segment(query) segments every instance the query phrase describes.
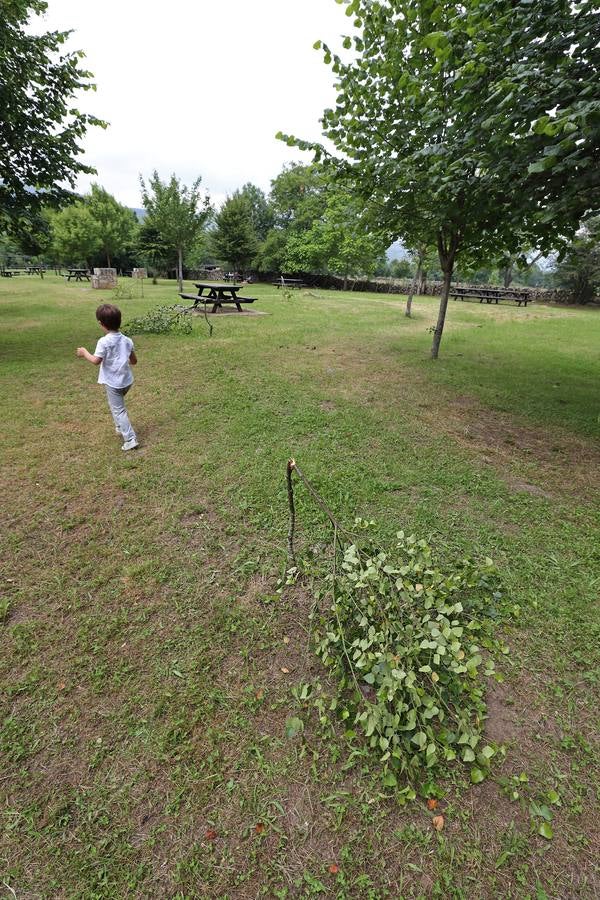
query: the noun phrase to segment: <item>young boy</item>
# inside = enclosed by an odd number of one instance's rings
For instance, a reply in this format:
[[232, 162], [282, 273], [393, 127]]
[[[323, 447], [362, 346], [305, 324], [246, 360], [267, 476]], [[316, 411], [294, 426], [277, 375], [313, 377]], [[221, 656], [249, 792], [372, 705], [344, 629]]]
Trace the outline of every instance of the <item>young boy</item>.
[[113, 304], [101, 304], [96, 311], [96, 318], [105, 334], [97, 343], [94, 354], [89, 353], [85, 347], [77, 347], [76, 355], [100, 367], [98, 383], [105, 386], [108, 404], [113, 417], [117, 433], [122, 436], [124, 442], [121, 449], [126, 452], [138, 447], [137, 437], [128, 417], [124, 399], [134, 381], [131, 366], [138, 364], [132, 340], [119, 331], [121, 323], [121, 311]]

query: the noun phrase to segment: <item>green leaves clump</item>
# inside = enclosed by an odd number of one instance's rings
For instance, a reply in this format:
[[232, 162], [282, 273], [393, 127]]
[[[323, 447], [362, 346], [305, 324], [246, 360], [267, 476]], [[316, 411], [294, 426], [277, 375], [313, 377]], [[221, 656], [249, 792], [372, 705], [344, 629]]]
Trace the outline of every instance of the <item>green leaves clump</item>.
[[123, 326], [123, 331], [128, 334], [166, 334], [170, 333], [181, 334], [188, 334], [192, 332], [192, 323], [190, 317], [174, 306], [159, 306], [150, 310], [143, 316], [132, 319]]
[[473, 766], [469, 772], [473, 784], [484, 779], [496, 750], [481, 743], [486, 708], [484, 700], [484, 677], [494, 675], [494, 652], [508, 652], [495, 635], [498, 621], [510, 613], [498, 588], [498, 577], [491, 559], [480, 565], [467, 558], [440, 569], [427, 543], [399, 531], [397, 546], [389, 552], [371, 545], [361, 549], [356, 542], [344, 547], [341, 568], [326, 577], [321, 595], [331, 601], [316, 623], [316, 652], [333, 677], [329, 692], [319, 684], [315, 702], [322, 725], [337, 728], [342, 722], [348, 742], [365, 746], [381, 767], [384, 785], [393, 785], [399, 773], [410, 778], [421, 772], [458, 759]]

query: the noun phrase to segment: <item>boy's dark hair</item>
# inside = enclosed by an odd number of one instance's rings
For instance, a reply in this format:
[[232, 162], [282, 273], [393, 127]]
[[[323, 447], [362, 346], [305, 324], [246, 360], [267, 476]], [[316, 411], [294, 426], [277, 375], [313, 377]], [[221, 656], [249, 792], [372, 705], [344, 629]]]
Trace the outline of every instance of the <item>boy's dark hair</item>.
[[111, 304], [101, 304], [96, 310], [96, 317], [98, 321], [108, 329], [115, 331], [119, 330], [122, 316], [119, 308]]

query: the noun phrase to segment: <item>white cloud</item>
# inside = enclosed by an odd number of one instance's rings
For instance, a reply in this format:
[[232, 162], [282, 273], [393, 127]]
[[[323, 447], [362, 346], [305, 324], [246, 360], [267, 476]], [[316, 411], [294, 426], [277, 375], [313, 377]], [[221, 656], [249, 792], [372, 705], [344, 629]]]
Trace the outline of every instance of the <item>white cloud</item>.
[[85, 50], [85, 65], [93, 72], [98, 91], [85, 93], [78, 102], [81, 108], [111, 122], [108, 130], [91, 129], [85, 139], [85, 160], [99, 171], [95, 179], [82, 178], [78, 187], [84, 191], [94, 179], [130, 206], [141, 206], [138, 173], [148, 176], [155, 167], [163, 177], [174, 172], [187, 184], [199, 174], [215, 201], [250, 180], [266, 190], [285, 162], [301, 158], [301, 153], [274, 139], [278, 129], [312, 140], [320, 137], [319, 118], [324, 108], [334, 103], [333, 75], [312, 45], [318, 37], [340, 47], [339, 35], [347, 31], [350, 23], [335, 0], [191, 0], [171, 0], [167, 3], [150, 0], [49, 0], [48, 14], [35, 28], [74, 29], [68, 48]]

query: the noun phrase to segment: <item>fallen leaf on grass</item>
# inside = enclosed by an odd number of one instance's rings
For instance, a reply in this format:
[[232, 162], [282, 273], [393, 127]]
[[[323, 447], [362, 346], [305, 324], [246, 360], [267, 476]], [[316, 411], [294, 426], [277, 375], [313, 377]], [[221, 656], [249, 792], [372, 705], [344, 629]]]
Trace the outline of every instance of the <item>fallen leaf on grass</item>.
[[263, 698], [264, 694], [264, 690], [261, 688], [256, 692], [256, 696], [255, 694], [257, 700], [261, 700]]
[[205, 838], [210, 841], [215, 840], [217, 836], [217, 832], [213, 829], [207, 829], [205, 832]]
[[335, 874], [339, 873], [339, 867], [335, 864], [333, 864], [329, 866], [329, 871], [330, 873], [335, 875]]
[[262, 823], [257, 823], [257, 824], [254, 829], [255, 833], [260, 834], [265, 830], [265, 825]]
[[285, 674], [289, 674], [289, 668], [282, 666], [280, 670], [281, 672]]
[[438, 806], [438, 801], [439, 800], [431, 798], [427, 800], [427, 809], [431, 811], [435, 810]]
[[287, 645], [288, 644], [290, 643], [290, 638], [287, 636], [286, 635], [283, 639], [283, 643]]
[[433, 817], [432, 822], [433, 827], [438, 831], [441, 831], [444, 827], [444, 818], [441, 814]]

